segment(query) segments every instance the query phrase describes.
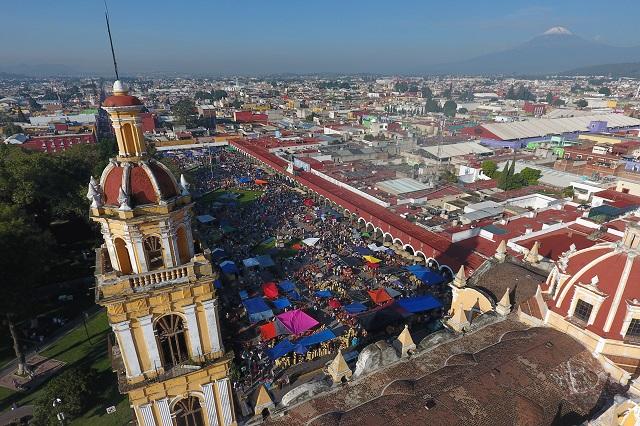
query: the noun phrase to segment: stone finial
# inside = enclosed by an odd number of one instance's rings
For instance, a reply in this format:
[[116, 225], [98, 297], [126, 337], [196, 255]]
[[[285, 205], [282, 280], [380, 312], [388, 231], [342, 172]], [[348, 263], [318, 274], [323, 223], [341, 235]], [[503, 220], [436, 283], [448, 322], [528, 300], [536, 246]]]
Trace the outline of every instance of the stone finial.
[[129, 204], [129, 196], [126, 192], [122, 186], [119, 188], [118, 202], [120, 205], [119, 210], [127, 211], [132, 210]]
[[464, 269], [464, 266], [461, 266], [452, 283], [455, 287], [462, 288], [466, 286], [467, 281]]
[[189, 195], [189, 191], [190, 185], [183, 174], [181, 174], [180, 177], [180, 181], [181, 195], [186, 196], [184, 195]]
[[91, 208], [97, 208], [103, 205], [100, 186], [94, 178], [95, 177], [91, 176], [86, 197], [91, 201]]
[[400, 357], [406, 357], [410, 351], [416, 351], [416, 346], [414, 342], [410, 333], [407, 325], [405, 325], [403, 330], [397, 338], [393, 342], [393, 346], [397, 351]]
[[503, 262], [506, 258], [507, 249], [506, 244], [506, 240], [502, 240], [497, 248], [496, 252], [494, 256], [499, 262]]
[[327, 371], [331, 378], [334, 383], [341, 383], [343, 378], [347, 380], [351, 379], [352, 373], [351, 369], [348, 366], [342, 354], [341, 348], [338, 353], [328, 366]]
[[264, 409], [270, 410], [276, 407], [271, 396], [263, 383], [262, 383], [254, 393], [255, 397], [254, 410], [255, 415], [261, 415]]
[[511, 309], [510, 296], [510, 288], [507, 288], [504, 294], [496, 306], [496, 311], [499, 315], [504, 316], [505, 316], [510, 313]]
[[466, 312], [464, 310], [462, 302], [454, 309], [452, 315], [447, 319], [446, 324], [450, 327], [457, 332], [461, 332], [467, 329], [470, 325]]
[[526, 263], [527, 262], [532, 264], [536, 264], [540, 261], [539, 248], [539, 241], [535, 241], [535, 242], [531, 249], [526, 255], [524, 259]]

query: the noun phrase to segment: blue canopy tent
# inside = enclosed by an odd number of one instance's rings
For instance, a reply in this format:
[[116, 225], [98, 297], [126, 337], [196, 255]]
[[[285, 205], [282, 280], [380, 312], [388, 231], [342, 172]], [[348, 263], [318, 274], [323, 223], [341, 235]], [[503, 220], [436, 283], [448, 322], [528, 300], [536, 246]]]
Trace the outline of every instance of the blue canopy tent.
[[226, 274], [234, 274], [239, 272], [237, 267], [235, 263], [232, 261], [228, 260], [219, 264], [220, 267], [222, 271]]
[[296, 289], [294, 284], [292, 281], [288, 280], [281, 281], [278, 285], [282, 291], [287, 292], [288, 292], [292, 291]]
[[246, 290], [241, 290], [240, 292], [239, 290], [239, 294], [241, 298], [241, 300], [249, 299], [248, 298], [248, 294]]
[[273, 305], [278, 309], [282, 310], [288, 307], [292, 306], [290, 302], [287, 298], [282, 297], [272, 301]]
[[404, 267], [421, 281], [426, 284], [431, 285], [436, 285], [440, 284], [444, 281], [444, 277], [441, 274], [421, 265], [412, 265], [410, 266]]
[[337, 336], [331, 330], [327, 329], [302, 338], [297, 342], [298, 345], [302, 345], [308, 348], [310, 346], [317, 344], [334, 339]]
[[373, 251], [366, 247], [356, 247], [355, 246], [354, 251], [361, 255], [373, 255], [374, 253]]
[[220, 248], [215, 248], [211, 253], [212, 258], [215, 262], [216, 261], [220, 260], [227, 256], [227, 254], [224, 249]]
[[252, 181], [253, 179], [250, 177], [241, 177], [237, 179], [239, 183], [248, 183]]
[[363, 303], [355, 302], [344, 306], [344, 310], [348, 313], [351, 314], [355, 314], [359, 313], [364, 312], [368, 309], [366, 307]]
[[253, 323], [268, 319], [274, 317], [273, 311], [269, 308], [265, 302], [262, 297], [255, 297], [253, 298], [247, 299], [242, 302], [246, 309], [249, 316], [250, 321]]
[[423, 272], [428, 270], [425, 266], [416, 264], [416, 265], [405, 266], [405, 267], [403, 268], [412, 273]]
[[297, 301], [301, 301], [302, 299], [302, 298], [299, 293], [295, 290], [289, 292], [287, 292], [287, 296], [292, 300]]
[[444, 277], [439, 273], [430, 270], [428, 271], [422, 272], [416, 275], [417, 278], [424, 283], [430, 285], [436, 285], [440, 284], [444, 281]]
[[295, 353], [299, 354], [304, 355], [308, 350], [305, 346], [299, 343], [295, 346], [294, 351]]
[[277, 359], [289, 353], [295, 349], [295, 347], [288, 339], [284, 339], [281, 341], [272, 348], [266, 351], [268, 356], [273, 360]]
[[441, 302], [436, 298], [430, 295], [426, 295], [422, 296], [419, 296], [403, 298], [398, 299], [396, 302], [398, 305], [408, 312], [413, 313], [418, 313], [441, 308], [443, 306]]
[[275, 264], [271, 256], [267, 255], [260, 255], [255, 257], [259, 264], [261, 268], [271, 267], [275, 265]]
[[317, 291], [314, 293], [317, 297], [326, 298], [330, 298], [333, 296], [331, 291], [329, 290], [319, 290], [321, 291]]

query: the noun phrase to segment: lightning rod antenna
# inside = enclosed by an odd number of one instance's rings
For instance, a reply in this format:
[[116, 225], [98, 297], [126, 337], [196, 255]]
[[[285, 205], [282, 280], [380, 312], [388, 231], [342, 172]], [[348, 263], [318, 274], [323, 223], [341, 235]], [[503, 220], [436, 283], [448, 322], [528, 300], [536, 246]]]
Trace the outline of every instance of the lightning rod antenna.
[[112, 37], [110, 29], [110, 25], [109, 18], [108, 8], [106, 0], [104, 0], [105, 10], [105, 15], [106, 23], [109, 39], [115, 72], [116, 80], [119, 80], [119, 76], [117, 63], [114, 49], [113, 44]]

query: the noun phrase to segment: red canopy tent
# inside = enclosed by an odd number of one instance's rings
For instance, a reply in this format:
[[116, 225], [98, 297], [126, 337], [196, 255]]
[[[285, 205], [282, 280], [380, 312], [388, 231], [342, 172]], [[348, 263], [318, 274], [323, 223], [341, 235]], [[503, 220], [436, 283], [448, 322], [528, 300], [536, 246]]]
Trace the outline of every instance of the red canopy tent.
[[272, 339], [276, 337], [277, 335], [275, 324], [275, 322], [270, 322], [261, 326], [260, 327], [260, 332], [262, 341], [267, 341]]
[[300, 243], [296, 243], [292, 245], [291, 248], [295, 250], [301, 250], [303, 248], [301, 244]]
[[334, 298], [333, 298], [329, 300], [328, 305], [333, 309], [337, 309], [341, 307], [341, 304], [338, 299]]
[[367, 267], [370, 269], [378, 269], [379, 267], [379, 263], [377, 263], [367, 262]]
[[268, 182], [264, 180], [260, 179], [255, 179], [255, 183], [259, 185], [266, 185]]
[[265, 296], [270, 299], [275, 299], [277, 298], [279, 294], [277, 286], [275, 282], [267, 282], [262, 285], [262, 289]]
[[312, 199], [308, 198], [306, 199], [305, 199], [303, 203], [305, 206], [310, 207], [314, 206], [314, 201]]
[[369, 290], [368, 293], [371, 298], [373, 302], [379, 305], [383, 304], [389, 301], [393, 300], [385, 290], [384, 288], [380, 288], [380, 289], [373, 290]]

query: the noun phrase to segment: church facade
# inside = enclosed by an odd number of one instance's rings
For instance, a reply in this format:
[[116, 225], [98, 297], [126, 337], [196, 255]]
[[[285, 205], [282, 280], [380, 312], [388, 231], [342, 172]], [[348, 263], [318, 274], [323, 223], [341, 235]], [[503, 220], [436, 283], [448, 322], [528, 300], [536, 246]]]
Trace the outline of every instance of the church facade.
[[116, 80], [112, 95], [103, 101], [103, 109], [109, 114], [118, 143], [118, 156], [109, 162], [98, 181], [92, 177], [87, 195], [91, 202], [90, 217], [100, 225], [105, 244], [97, 250], [96, 271], [96, 302], [106, 308], [108, 319], [115, 336], [115, 343], [111, 349], [120, 391], [127, 394], [139, 425], [150, 426], [190, 425], [227, 426], [236, 424], [231, 383], [229, 377], [232, 354], [225, 351], [221, 338], [217, 296], [213, 283], [218, 277], [211, 264], [208, 251], [194, 238], [191, 225], [193, 205], [186, 180], [182, 177], [179, 182], [164, 165], [147, 155], [142, 129], [142, 102], [129, 94], [126, 85]]

